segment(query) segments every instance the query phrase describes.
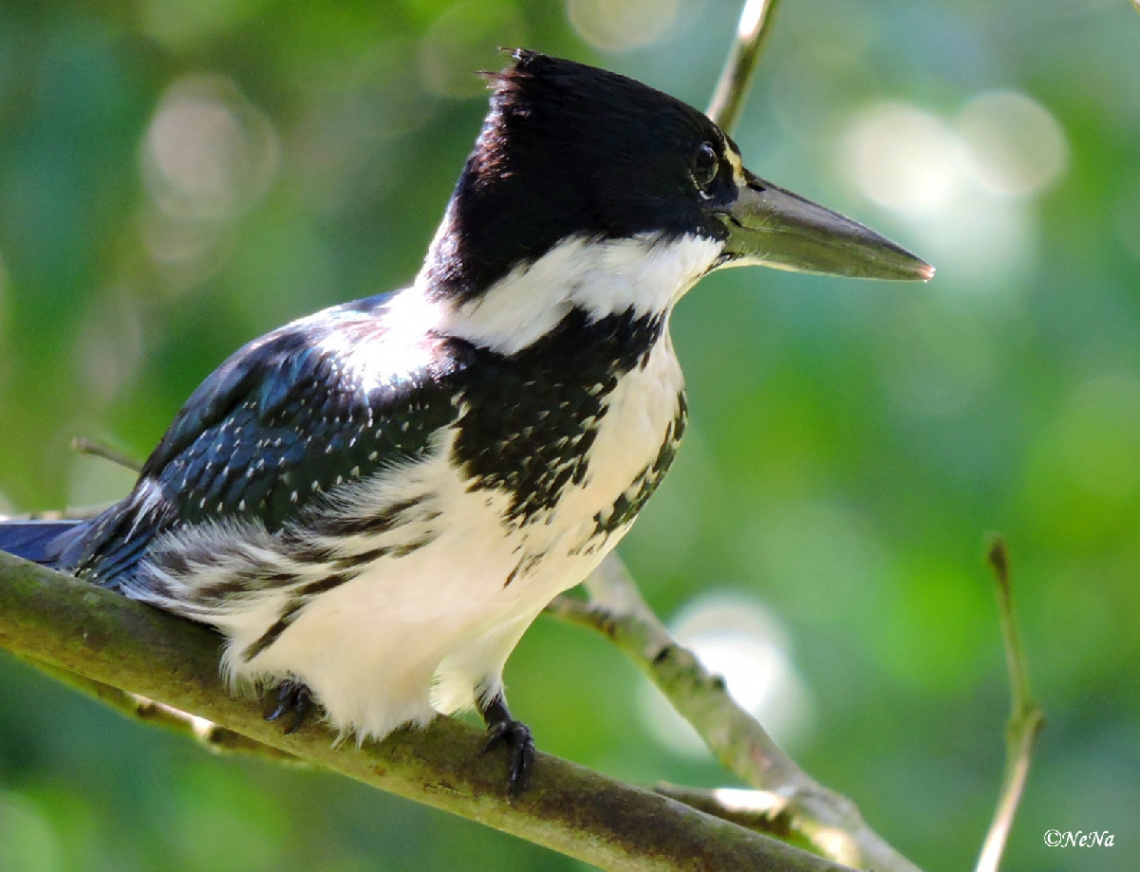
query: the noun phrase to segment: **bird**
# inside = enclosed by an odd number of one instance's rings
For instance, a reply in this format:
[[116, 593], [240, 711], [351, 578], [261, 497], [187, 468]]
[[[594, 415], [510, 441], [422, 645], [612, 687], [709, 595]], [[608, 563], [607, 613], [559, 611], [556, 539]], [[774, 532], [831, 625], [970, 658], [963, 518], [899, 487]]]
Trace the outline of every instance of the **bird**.
[[668, 325], [675, 303], [704, 276], [720, 268], [749, 265], [884, 280], [929, 280], [932, 266], [864, 226], [762, 179], [745, 168], [738, 144], [700, 111], [630, 77], [519, 48], [500, 72], [486, 73], [491, 104], [418, 274], [407, 288], [327, 308], [256, 338], [234, 353], [193, 392], [149, 457], [129, 494], [91, 520], [0, 522], [0, 548], [212, 628], [222, 634], [221, 670], [233, 688], [257, 687], [294, 730], [310, 711], [320, 712], [333, 730], [362, 742], [474, 707], [487, 725], [487, 746], [506, 746], [509, 791], [524, 790], [535, 768], [535, 737], [507, 706], [502, 675], [509, 653], [551, 598], [583, 581], [622, 538], [670, 468], [686, 427], [688, 401]]

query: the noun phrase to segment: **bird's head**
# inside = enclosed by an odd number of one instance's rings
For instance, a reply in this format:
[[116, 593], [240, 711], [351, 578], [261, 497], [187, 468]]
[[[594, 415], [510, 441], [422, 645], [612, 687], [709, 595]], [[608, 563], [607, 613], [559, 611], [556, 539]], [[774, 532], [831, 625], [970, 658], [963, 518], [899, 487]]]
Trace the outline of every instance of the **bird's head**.
[[[737, 145], [700, 111], [630, 78], [581, 64], [519, 49], [506, 71], [487, 75], [493, 87], [490, 111], [453, 196], [422, 273], [436, 293], [464, 306], [483, 302], [483, 295], [553, 259], [560, 274], [610, 270], [647, 271], [664, 276], [660, 290], [618, 293], [610, 309], [629, 305], [664, 309], [708, 270], [726, 266], [759, 264], [785, 269], [853, 277], [927, 280], [934, 272], [928, 264], [860, 224], [765, 181], [745, 168]], [[533, 293], [563, 295], [572, 292], [544, 272]], [[608, 308], [595, 298], [593, 308]], [[517, 307], [521, 293], [511, 293]]]

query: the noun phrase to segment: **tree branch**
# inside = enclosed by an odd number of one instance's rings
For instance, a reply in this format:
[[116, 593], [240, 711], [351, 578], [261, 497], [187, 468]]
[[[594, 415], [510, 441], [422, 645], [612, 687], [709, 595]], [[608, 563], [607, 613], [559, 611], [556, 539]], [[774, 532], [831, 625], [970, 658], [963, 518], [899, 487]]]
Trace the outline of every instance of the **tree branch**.
[[794, 872], [836, 872], [842, 867], [655, 793], [614, 781], [570, 762], [540, 753], [531, 787], [521, 797], [509, 798], [505, 789], [505, 766], [501, 755], [479, 753], [485, 738], [483, 731], [450, 718], [437, 718], [427, 729], [399, 731], [380, 744], [336, 743], [337, 735], [317, 723], [289, 736], [263, 720], [256, 704], [227, 694], [218, 674], [219, 637], [210, 629], [0, 552], [0, 645], [20, 656], [85, 678], [89, 691], [105, 685], [196, 716], [254, 742], [396, 794], [466, 817], [610, 870], [758, 869]]
[[[648, 676], [696, 731], [723, 766], [757, 790], [750, 801], [752, 826], [776, 834], [782, 827], [823, 855], [845, 864], [879, 872], [918, 872], [917, 868], [867, 826], [854, 803], [820, 785], [790, 759], [751, 714], [735, 703], [720, 677], [709, 673], [690, 651], [677, 643], [644, 600], [617, 556], [611, 554], [585, 583], [588, 601], [561, 595], [547, 609], [562, 619], [598, 630], [627, 654]], [[716, 792], [697, 807], [736, 821], [738, 808], [717, 798]], [[741, 791], [732, 795], [737, 806], [744, 800]], [[773, 824], [769, 827], [758, 824], [765, 817]]]

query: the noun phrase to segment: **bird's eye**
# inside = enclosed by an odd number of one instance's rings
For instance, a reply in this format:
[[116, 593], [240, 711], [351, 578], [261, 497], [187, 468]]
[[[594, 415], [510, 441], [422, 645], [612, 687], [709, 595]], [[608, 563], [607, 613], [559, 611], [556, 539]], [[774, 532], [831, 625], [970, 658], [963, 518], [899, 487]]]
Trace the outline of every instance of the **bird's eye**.
[[712, 144], [704, 141], [699, 147], [694, 156], [692, 164], [692, 176], [697, 185], [702, 191], [708, 188], [716, 178], [719, 168], [719, 161], [715, 150]]

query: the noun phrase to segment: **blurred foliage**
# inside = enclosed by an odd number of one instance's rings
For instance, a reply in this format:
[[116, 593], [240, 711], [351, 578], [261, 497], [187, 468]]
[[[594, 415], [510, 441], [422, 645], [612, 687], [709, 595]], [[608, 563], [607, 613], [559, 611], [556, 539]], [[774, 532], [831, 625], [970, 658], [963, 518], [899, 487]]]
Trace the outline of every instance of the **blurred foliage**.
[[[894, 234], [940, 267], [927, 287], [857, 284], [753, 269], [712, 276], [680, 305], [672, 329], [689, 379], [693, 424], [675, 471], [621, 549], [652, 604], [667, 617], [710, 591], [761, 614], [797, 692], [773, 698], [797, 707], [783, 738], [810, 773], [857, 800], [874, 826], [927, 869], [967, 869], [978, 850], [1000, 779], [1007, 696], [992, 585], [980, 561], [985, 531], [1006, 533], [1034, 686], [1049, 716], [1005, 869], [1132, 869], [1140, 810], [1140, 242], [1140, 18], [1125, 0], [785, 1], [737, 140], [755, 171]], [[292, 317], [407, 282], [413, 276], [486, 107], [474, 69], [501, 66], [496, 46], [518, 44], [601, 64], [704, 106], [732, 35], [738, 5], [717, 0], [606, 3], [598, 0], [400, 0], [330, 3], [245, 0], [42, 3], [0, 3], [0, 512], [114, 500], [131, 484], [125, 472], [67, 449], [74, 434], [100, 439], [143, 457], [196, 383], [238, 345]], [[184, 741], [127, 721], [0, 657], [0, 869], [11, 872], [170, 870], [561, 869], [575, 864], [535, 847], [322, 774], [209, 756]], [[542, 618], [507, 666], [513, 708], [533, 726], [543, 748], [626, 779], [717, 785], [726, 779], [713, 763], [664, 741], [639, 676], [600, 639]], [[1047, 849], [1047, 828], [1114, 831], [1115, 849]]]

